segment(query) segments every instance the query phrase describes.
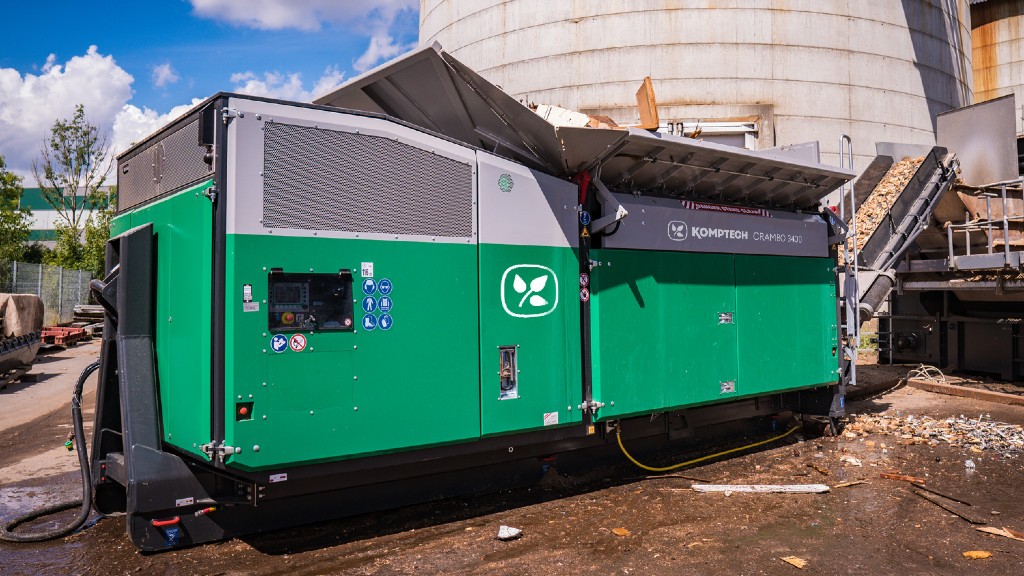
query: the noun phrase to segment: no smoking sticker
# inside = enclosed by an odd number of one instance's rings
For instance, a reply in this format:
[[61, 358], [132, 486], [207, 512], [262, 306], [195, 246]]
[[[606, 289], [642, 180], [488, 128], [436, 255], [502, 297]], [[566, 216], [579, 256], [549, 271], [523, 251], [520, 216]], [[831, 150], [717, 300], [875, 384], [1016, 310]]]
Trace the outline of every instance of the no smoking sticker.
[[590, 293], [589, 289], [585, 288], [581, 288], [580, 293], [580, 301], [585, 302], [589, 301], [590, 297]]
[[300, 352], [305, 349], [307, 344], [307, 340], [305, 336], [301, 334], [295, 334], [291, 336], [289, 341], [289, 345], [292, 351], [296, 352]]

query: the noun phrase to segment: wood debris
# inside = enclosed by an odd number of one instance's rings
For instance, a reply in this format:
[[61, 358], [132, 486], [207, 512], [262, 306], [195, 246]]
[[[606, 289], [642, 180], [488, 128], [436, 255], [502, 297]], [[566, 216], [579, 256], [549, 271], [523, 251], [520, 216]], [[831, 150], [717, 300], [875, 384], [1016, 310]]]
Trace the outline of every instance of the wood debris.
[[974, 551], [967, 551], [962, 554], [965, 558], [972, 559], [984, 559], [988, 558], [992, 556], [992, 552], [976, 550]]
[[881, 473], [880, 476], [881, 478], [886, 479], [909, 482], [913, 484], [924, 484], [928, 481], [926, 480], [927, 479], [904, 475], [897, 473]]
[[870, 433], [878, 433], [892, 436], [905, 440], [911, 444], [920, 443], [934, 445], [945, 443], [953, 446], [966, 448], [974, 452], [995, 452], [1006, 458], [1012, 458], [1024, 452], [1024, 427], [991, 420], [987, 415], [981, 415], [976, 418], [963, 416], [941, 419], [936, 419], [926, 416], [909, 415], [905, 417], [872, 415], [858, 415], [854, 422], [846, 427], [846, 431], [855, 435], [866, 435]]
[[1000, 528], [985, 526], [980, 527], [975, 527], [977, 531], [989, 534], [996, 535], [1024, 542], [1024, 533], [1006, 528]]
[[618, 527], [611, 530], [615, 535], [622, 537], [628, 536], [631, 534], [629, 530], [624, 528]]
[[890, 209], [916, 173], [924, 158], [906, 158], [894, 164], [867, 198], [862, 205], [856, 207], [856, 243], [858, 251], [862, 249], [872, 234], [884, 220]]
[[829, 486], [822, 484], [803, 484], [781, 485], [745, 485], [741, 484], [737, 485], [695, 484], [691, 486], [692, 490], [705, 493], [712, 492], [733, 492], [756, 493], [824, 493], [829, 491]]
[[804, 569], [808, 565], [807, 561], [795, 556], [789, 556], [785, 557], [781, 557], [780, 559], [800, 569]]
[[834, 489], [846, 487], [864, 484], [869, 483], [865, 480], [859, 480], [855, 481], [844, 482], [831, 487]]
[[965, 520], [973, 524], [987, 524], [987, 520], [972, 516], [965, 512], [958, 510], [950, 504], [943, 501], [941, 498], [915, 488], [911, 491], [916, 495]]

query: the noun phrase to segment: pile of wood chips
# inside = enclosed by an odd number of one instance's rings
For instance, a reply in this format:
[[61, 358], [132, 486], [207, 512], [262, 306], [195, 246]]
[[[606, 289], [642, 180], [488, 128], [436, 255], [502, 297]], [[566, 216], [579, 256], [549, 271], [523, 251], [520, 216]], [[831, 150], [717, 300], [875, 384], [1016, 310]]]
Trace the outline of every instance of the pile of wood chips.
[[983, 415], [976, 418], [962, 416], [951, 418], [937, 419], [926, 416], [909, 415], [905, 417], [862, 414], [857, 416], [846, 428], [845, 434], [853, 437], [875, 433], [884, 434], [897, 437], [908, 443], [918, 443], [935, 445], [941, 442], [954, 446], [967, 448], [971, 452], [995, 452], [1006, 458], [1012, 458], [1024, 452], [1024, 427], [991, 420], [988, 416]]
[[856, 207], [856, 239], [857, 249], [861, 250], [875, 230], [883, 221], [892, 206], [913, 177], [924, 160], [922, 156], [919, 158], [905, 158], [898, 162], [894, 163], [862, 205]]

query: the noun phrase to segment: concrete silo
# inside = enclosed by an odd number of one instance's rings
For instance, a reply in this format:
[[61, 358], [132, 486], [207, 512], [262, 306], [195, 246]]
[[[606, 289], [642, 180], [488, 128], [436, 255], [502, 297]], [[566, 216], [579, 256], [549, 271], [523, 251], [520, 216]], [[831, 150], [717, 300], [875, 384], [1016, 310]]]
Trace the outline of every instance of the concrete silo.
[[1024, 0], [971, 0], [971, 15], [975, 101], [980, 102], [1011, 94], [1015, 95], [1017, 111], [1016, 118], [1016, 130], [1018, 134], [1024, 133]]
[[756, 149], [820, 139], [823, 162], [838, 163], [840, 134], [852, 136], [859, 168], [874, 156], [875, 141], [934, 144], [934, 121], [937, 113], [972, 103], [972, 85], [968, 0], [875, 0], [859, 2], [824, 2], [817, 0], [604, 0], [597, 2], [534, 0], [421, 0], [420, 42], [438, 41], [448, 51], [517, 98], [536, 103], [555, 104], [593, 114], [605, 114], [620, 123], [637, 123], [635, 92], [644, 76], [652, 76], [662, 123], [727, 120], [752, 123]]

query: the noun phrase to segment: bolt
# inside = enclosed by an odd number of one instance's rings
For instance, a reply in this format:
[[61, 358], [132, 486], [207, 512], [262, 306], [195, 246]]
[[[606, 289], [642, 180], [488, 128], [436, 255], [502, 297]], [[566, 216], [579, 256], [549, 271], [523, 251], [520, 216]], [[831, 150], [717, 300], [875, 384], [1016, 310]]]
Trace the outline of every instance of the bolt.
[[358, 411], [358, 407], [354, 407], [354, 409], [353, 407], [354, 411]]
[[353, 376], [353, 380], [358, 380], [358, 376]]
[[267, 336], [267, 333], [263, 332], [265, 333], [262, 333], [262, 336], [265, 337]]
[[239, 395], [237, 396], [238, 400], [240, 400], [243, 398], [241, 397], [243, 396]]
[[615, 404], [615, 402], [613, 401], [609, 404], [612, 406], [616, 405]]
[[168, 322], [172, 322], [173, 321], [173, 317], [168, 316], [170, 317], [168, 317]]
[[311, 410], [310, 413], [310, 415], [314, 415], [314, 411]]
[[262, 349], [262, 353], [265, 354], [266, 354], [266, 349]]
[[358, 349], [358, 346], [354, 345], [353, 348], [354, 350]]
[[266, 414], [265, 416], [264, 414], [262, 417], [263, 420], [266, 420], [267, 418]]
[[265, 387], [267, 386], [267, 382], [262, 382], [262, 386]]
[[260, 446], [258, 445], [254, 445], [253, 447], [253, 451], [255, 452], [259, 452], [260, 450]]
[[248, 396], [250, 400], [251, 399], [253, 398], [253, 394], [249, 394]]

